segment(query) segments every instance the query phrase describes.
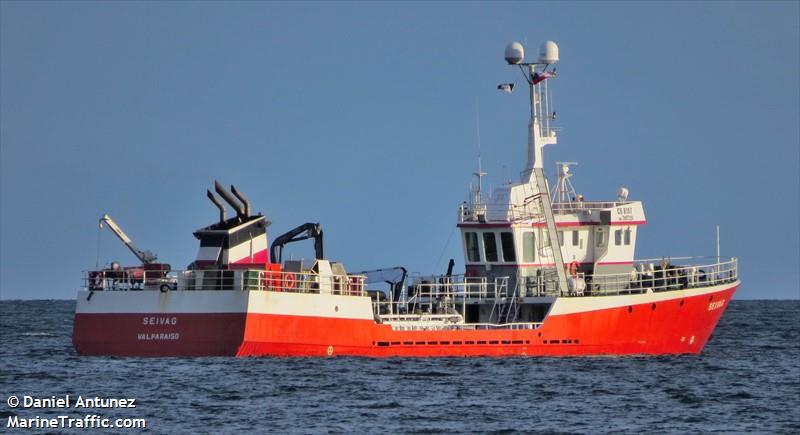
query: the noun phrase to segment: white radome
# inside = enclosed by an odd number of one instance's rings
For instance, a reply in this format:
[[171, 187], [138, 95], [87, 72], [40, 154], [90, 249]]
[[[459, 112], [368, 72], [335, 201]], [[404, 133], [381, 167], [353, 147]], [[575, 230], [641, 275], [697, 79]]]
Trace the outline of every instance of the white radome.
[[516, 65], [521, 63], [524, 59], [524, 49], [521, 43], [515, 41], [511, 43], [506, 47], [505, 52], [505, 59], [508, 64]]
[[558, 47], [556, 43], [550, 40], [543, 43], [540, 47], [539, 58], [539, 63], [551, 64], [555, 64], [559, 62], [559, 51]]

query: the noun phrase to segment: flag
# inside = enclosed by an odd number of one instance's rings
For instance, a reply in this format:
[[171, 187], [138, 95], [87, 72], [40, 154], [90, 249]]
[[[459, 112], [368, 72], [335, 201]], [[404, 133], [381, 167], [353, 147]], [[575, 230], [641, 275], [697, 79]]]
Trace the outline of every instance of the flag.
[[546, 72], [546, 71], [541, 73], [535, 72], [532, 77], [532, 84], [537, 84], [549, 78], [555, 77], [556, 75], [555, 71], [551, 72]]
[[513, 93], [514, 83], [505, 83], [503, 84], [499, 84], [496, 89], [503, 91], [507, 93]]

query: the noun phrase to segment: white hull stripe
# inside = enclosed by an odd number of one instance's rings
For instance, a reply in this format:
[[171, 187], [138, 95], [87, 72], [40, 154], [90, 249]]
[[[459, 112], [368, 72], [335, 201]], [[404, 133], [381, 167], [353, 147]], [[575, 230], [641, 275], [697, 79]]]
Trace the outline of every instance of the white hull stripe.
[[87, 301], [89, 291], [79, 291], [77, 298], [76, 314], [188, 314], [219, 313], [244, 313], [373, 320], [371, 301], [369, 297], [363, 297], [258, 291], [171, 291], [167, 292], [153, 291], [98, 291]]

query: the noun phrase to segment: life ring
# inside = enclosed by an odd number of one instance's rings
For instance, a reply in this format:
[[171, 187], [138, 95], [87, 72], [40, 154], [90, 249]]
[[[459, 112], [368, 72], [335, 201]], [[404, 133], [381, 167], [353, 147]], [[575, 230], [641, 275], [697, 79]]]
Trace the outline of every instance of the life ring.
[[569, 273], [572, 277], [576, 277], [579, 269], [579, 263], [576, 261], [572, 261], [572, 262], [568, 264], [567, 268]]
[[287, 289], [293, 289], [295, 285], [296, 279], [294, 275], [295, 274], [290, 272], [284, 274], [284, 288]]

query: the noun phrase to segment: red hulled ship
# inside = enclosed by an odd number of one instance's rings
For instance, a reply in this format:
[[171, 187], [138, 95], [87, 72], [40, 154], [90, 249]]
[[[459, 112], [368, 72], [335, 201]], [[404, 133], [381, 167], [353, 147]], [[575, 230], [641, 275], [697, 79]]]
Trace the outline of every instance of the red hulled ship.
[[[321, 225], [308, 222], [277, 238], [268, 246], [268, 219], [252, 213], [249, 200], [233, 186], [228, 190], [218, 183], [206, 194], [219, 210], [219, 221], [193, 233], [200, 243], [197, 258], [184, 270], [173, 270], [148, 251], [140, 251], [108, 215], [101, 218], [101, 226], [107, 225], [143, 263], [125, 268], [114, 262], [107, 268], [86, 272], [84, 288], [78, 291], [73, 336], [74, 345], [79, 354], [135, 356], [277, 355], [296, 356], [499, 356], [665, 354], [700, 353], [739, 284], [736, 257], [634, 259], [639, 226], [646, 223], [642, 202], [628, 199], [628, 189], [620, 188], [617, 198], [607, 201], [586, 201], [571, 187], [570, 163], [559, 163], [556, 183], [551, 190], [543, 168], [543, 148], [557, 139], [548, 84], [554, 77], [559, 48], [551, 41], [544, 43], [538, 61], [525, 63], [521, 44], [513, 43], [506, 48], [506, 62], [521, 69], [530, 89], [531, 112], [527, 162], [520, 181], [498, 187], [488, 196], [482, 192], [482, 171], [468, 201], [458, 206], [458, 221], [465, 262], [464, 274], [453, 274], [453, 261], [442, 276], [410, 275], [402, 266], [348, 274], [343, 264], [325, 259]], [[282, 250], [286, 244], [313, 238], [316, 259], [282, 261]], [[221, 197], [236, 213], [230, 219]]]

